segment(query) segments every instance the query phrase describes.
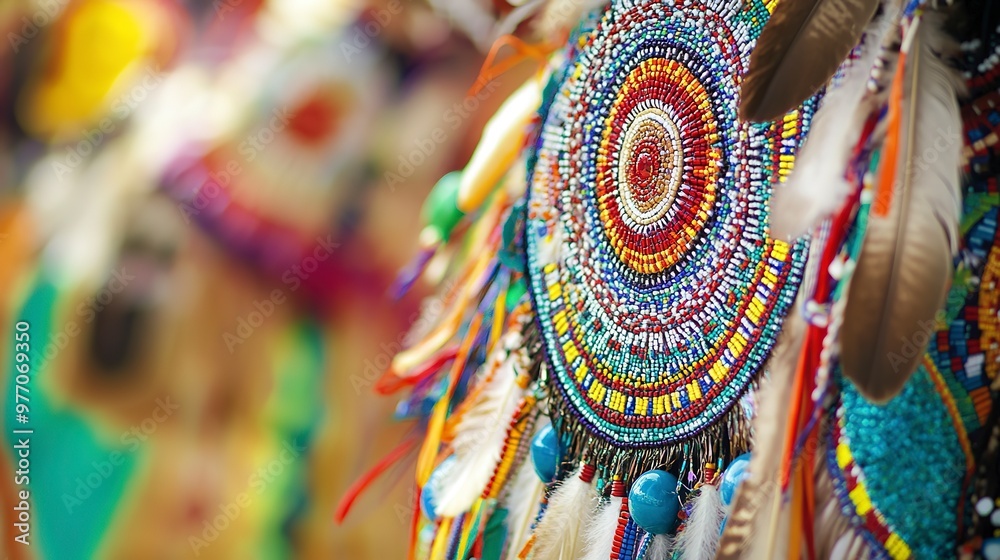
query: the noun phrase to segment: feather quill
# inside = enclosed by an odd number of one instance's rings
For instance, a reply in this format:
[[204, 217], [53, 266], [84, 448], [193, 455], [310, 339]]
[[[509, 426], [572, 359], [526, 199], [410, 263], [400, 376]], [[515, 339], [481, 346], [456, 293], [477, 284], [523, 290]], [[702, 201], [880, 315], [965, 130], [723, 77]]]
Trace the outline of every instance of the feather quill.
[[[784, 321], [781, 337], [772, 354], [767, 367], [769, 375], [759, 392], [758, 415], [753, 421], [754, 437], [754, 450], [748, 470], [750, 476], [740, 484], [716, 556], [721, 560], [761, 557], [751, 555], [750, 540], [754, 534], [766, 534], [771, 523], [780, 514], [781, 495], [780, 472], [787, 421], [787, 411], [792, 399], [792, 388], [806, 329], [805, 321], [800, 312], [802, 302], [798, 301]], [[807, 296], [800, 295], [800, 301]]]
[[851, 50], [857, 44], [876, 11], [880, 0], [796, 0], [779, 2], [759, 39], [751, 57], [750, 68], [743, 81], [739, 111], [741, 119], [756, 122], [772, 120], [795, 108], [829, 81]]
[[691, 514], [685, 523], [684, 529], [677, 535], [675, 547], [680, 553], [681, 560], [714, 560], [720, 538], [719, 532], [725, 513], [718, 487], [711, 484], [703, 484], [694, 499]]
[[915, 369], [924, 347], [936, 329], [935, 316], [942, 306], [952, 275], [952, 256], [957, 247], [959, 217], [961, 202], [960, 179], [962, 125], [958, 104], [959, 82], [955, 72], [936, 54], [932, 46], [943, 44], [942, 32], [932, 19], [922, 19], [906, 60], [898, 168], [903, 176], [891, 178], [887, 213], [871, 212], [859, 259], [851, 277], [841, 334], [841, 363], [844, 374], [872, 401], [885, 401], [897, 394]]
[[547, 508], [534, 532], [533, 560], [578, 560], [581, 554], [583, 541], [581, 533], [584, 522], [598, 504], [598, 497], [592, 485], [594, 466], [583, 464], [557, 487], [550, 499]]
[[[439, 496], [435, 510], [438, 516], [455, 517], [468, 510], [481, 494], [491, 478], [500, 459], [510, 420], [517, 411], [525, 391], [518, 382], [518, 371], [523, 371], [527, 358], [523, 347], [510, 352], [481, 389], [473, 397], [471, 406], [466, 410], [457, 424], [455, 436], [451, 443], [455, 459], [448, 481], [448, 485]], [[511, 344], [520, 345], [519, 333], [513, 331], [504, 342], [508, 349]]]
[[828, 89], [810, 127], [810, 133], [796, 157], [795, 167], [787, 181], [775, 189], [770, 218], [772, 237], [789, 241], [798, 238], [839, 208], [852, 188], [845, 175], [850, 158], [864, 124], [873, 110], [884, 103], [884, 92], [868, 93], [867, 83], [884, 37], [896, 28], [895, 18], [883, 15], [866, 30], [860, 57], [847, 68], [841, 81]]

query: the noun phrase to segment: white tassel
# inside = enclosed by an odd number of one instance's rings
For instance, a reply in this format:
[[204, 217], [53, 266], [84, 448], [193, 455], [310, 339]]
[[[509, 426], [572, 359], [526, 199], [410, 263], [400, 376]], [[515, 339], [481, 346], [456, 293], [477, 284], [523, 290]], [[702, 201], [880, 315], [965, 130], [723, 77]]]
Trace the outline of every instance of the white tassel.
[[[527, 356], [522, 348], [509, 353], [502, 363], [498, 366], [479, 393], [472, 398], [476, 399], [459, 421], [452, 444], [455, 460], [445, 488], [439, 496], [435, 510], [438, 516], [455, 517], [469, 510], [489, 482], [501, 457], [510, 422], [517, 410], [525, 391], [517, 382], [518, 372], [526, 368]], [[520, 335], [512, 331], [504, 341], [504, 348], [500, 352], [507, 352], [511, 345], [520, 346]]]
[[593, 466], [584, 464], [579, 468], [557, 488], [551, 497], [547, 508], [534, 533], [535, 539], [532, 560], [579, 560], [583, 547], [581, 530], [584, 523], [598, 503], [598, 498], [592, 483], [595, 470]]
[[626, 493], [622, 482], [617, 480], [612, 483], [612, 494], [609, 500], [603, 503], [592, 515], [586, 526], [585, 535], [585, 548], [582, 560], [609, 560], [613, 551], [616, 533], [619, 527], [629, 520], [627, 516], [623, 518], [622, 513], [623, 506], [626, 502]]
[[796, 158], [794, 169], [785, 183], [776, 188], [771, 206], [771, 237], [788, 241], [798, 238], [838, 209], [852, 189], [845, 176], [852, 151], [865, 122], [874, 108], [880, 103], [880, 95], [868, 94], [867, 83], [884, 35], [894, 28], [894, 17], [882, 17], [871, 25], [866, 33], [861, 57], [850, 65], [841, 82], [828, 90], [812, 122], [810, 132]]
[[725, 513], [718, 488], [711, 484], [703, 484], [694, 499], [691, 514], [687, 520], [684, 527], [676, 539], [676, 549], [680, 551], [682, 560], [712, 560], [715, 556], [720, 539], [720, 529]]
[[[508, 533], [506, 560], [515, 560], [528, 540], [531, 533], [531, 528], [538, 516], [545, 487], [543, 482], [534, 471], [530, 458], [525, 458], [512, 482], [508, 485], [509, 493], [504, 502], [508, 512], [506, 524]], [[546, 424], [539, 420], [536, 431]]]

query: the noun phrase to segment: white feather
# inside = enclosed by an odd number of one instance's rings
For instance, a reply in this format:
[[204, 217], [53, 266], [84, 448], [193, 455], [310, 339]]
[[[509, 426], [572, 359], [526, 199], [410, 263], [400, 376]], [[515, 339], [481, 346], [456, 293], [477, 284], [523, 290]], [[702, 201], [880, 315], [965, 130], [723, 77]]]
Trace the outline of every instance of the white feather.
[[892, 17], [882, 17], [868, 27], [863, 44], [861, 57], [850, 65], [841, 81], [828, 89], [821, 106], [814, 116], [809, 133], [796, 158], [794, 169], [785, 183], [776, 187], [771, 206], [771, 237], [788, 241], [798, 238], [840, 207], [852, 188], [845, 176], [851, 154], [863, 125], [879, 101], [879, 96], [867, 93], [867, 83], [884, 35], [894, 28]]
[[698, 493], [694, 498], [691, 515], [686, 522], [684, 528], [677, 537], [675, 543], [676, 549], [680, 551], [682, 560], [712, 560], [715, 556], [720, 539], [720, 528], [725, 514], [725, 510], [717, 486], [705, 484], [701, 487]]
[[670, 557], [673, 544], [669, 536], [660, 534], [662, 535], [655, 535], [646, 552], [644, 560], [668, 560]]
[[535, 539], [532, 560], [579, 560], [583, 545], [581, 531], [585, 521], [597, 505], [597, 496], [592, 484], [581, 479], [580, 475], [583, 467], [581, 466], [562, 482], [552, 495], [547, 508], [534, 533]]
[[609, 560], [613, 549], [615, 536], [620, 520], [620, 515], [623, 498], [613, 497], [611, 499], [603, 503], [591, 516], [586, 525], [584, 533], [585, 545], [584, 554], [581, 560]]
[[[525, 392], [516, 382], [519, 370], [527, 359], [522, 348], [509, 353], [497, 368], [472, 405], [461, 418], [456, 428], [456, 434], [452, 442], [455, 459], [447, 484], [439, 496], [435, 510], [438, 516], [455, 517], [468, 510], [480, 495], [490, 480], [501, 457], [510, 422]], [[505, 348], [499, 352], [508, 352]]]
[[[515, 560], [531, 534], [531, 528], [538, 516], [545, 486], [535, 472], [530, 460], [526, 458], [520, 467], [515, 477], [508, 486], [508, 494], [504, 501], [508, 514], [506, 523], [508, 534], [506, 560]], [[539, 420], [536, 430], [541, 428], [544, 424]]]

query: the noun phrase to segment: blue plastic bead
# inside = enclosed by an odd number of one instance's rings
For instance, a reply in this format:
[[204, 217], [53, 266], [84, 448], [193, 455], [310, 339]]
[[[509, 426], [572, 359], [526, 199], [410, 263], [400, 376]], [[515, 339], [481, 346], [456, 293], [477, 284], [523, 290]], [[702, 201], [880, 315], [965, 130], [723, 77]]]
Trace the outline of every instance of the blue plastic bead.
[[747, 470], [751, 457], [751, 453], [746, 453], [733, 459], [730, 465], [724, 471], [720, 485], [720, 494], [722, 501], [725, 505], [729, 505], [732, 501], [739, 485], [743, 480], [749, 477]]
[[662, 470], [652, 470], [643, 474], [634, 482], [629, 493], [628, 501], [630, 514], [635, 523], [650, 534], [667, 534], [674, 528], [680, 508], [677, 490], [678, 480], [674, 475]]
[[535, 472], [543, 482], [550, 482], [555, 478], [560, 460], [560, 449], [558, 437], [551, 425], [546, 425], [536, 434], [531, 443], [531, 456]]
[[437, 521], [437, 516], [435, 511], [436, 507], [436, 498], [434, 490], [441, 488], [447, 483], [443, 479], [447, 477], [455, 460], [455, 456], [450, 456], [437, 466], [431, 474], [421, 492], [420, 497], [420, 505], [422, 513], [431, 521]]

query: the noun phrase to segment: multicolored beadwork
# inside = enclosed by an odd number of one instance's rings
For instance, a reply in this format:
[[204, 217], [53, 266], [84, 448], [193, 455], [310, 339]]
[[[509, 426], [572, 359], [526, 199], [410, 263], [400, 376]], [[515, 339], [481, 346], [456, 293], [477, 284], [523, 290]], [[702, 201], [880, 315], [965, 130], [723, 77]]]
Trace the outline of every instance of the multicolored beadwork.
[[[987, 67], [995, 45], [984, 50], [974, 42], [964, 44], [967, 85], [971, 94], [962, 105], [967, 166], [964, 170], [962, 242], [946, 306], [927, 339], [927, 355], [902, 393], [883, 407], [865, 402], [849, 383], [844, 386], [830, 434], [828, 464], [840, 502], [877, 558], [953, 557], [957, 542], [962, 554], [982, 554], [982, 538], [991, 536], [989, 522], [976, 514], [975, 505], [983, 500], [994, 501], [987, 488], [996, 476], [983, 470], [988, 461], [983, 443], [996, 414], [994, 407], [1000, 361], [997, 284], [1000, 277], [998, 192], [994, 146], [1000, 119], [996, 106], [999, 74]], [[909, 490], [913, 481], [920, 480], [921, 492], [915, 496]]]
[[736, 108], [740, 81], [756, 38], [770, 14], [763, 2], [719, 0], [680, 3], [650, 1], [617, 2], [581, 36], [579, 46], [549, 88], [555, 92], [546, 112], [532, 161], [526, 234], [530, 285], [552, 372], [552, 382], [568, 413], [562, 425], [577, 423], [614, 448], [648, 448], [687, 440], [719, 421], [756, 377], [770, 351], [798, 285], [805, 258], [804, 244], [792, 246], [767, 236], [767, 210], [771, 184], [789, 171], [814, 109], [813, 101], [773, 125], [751, 125], [737, 121]]

